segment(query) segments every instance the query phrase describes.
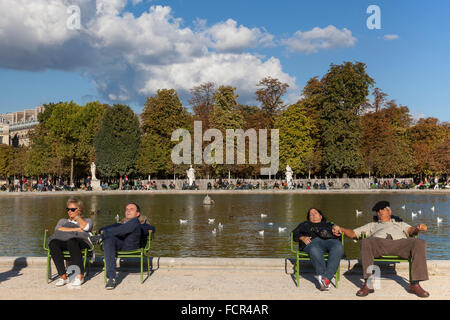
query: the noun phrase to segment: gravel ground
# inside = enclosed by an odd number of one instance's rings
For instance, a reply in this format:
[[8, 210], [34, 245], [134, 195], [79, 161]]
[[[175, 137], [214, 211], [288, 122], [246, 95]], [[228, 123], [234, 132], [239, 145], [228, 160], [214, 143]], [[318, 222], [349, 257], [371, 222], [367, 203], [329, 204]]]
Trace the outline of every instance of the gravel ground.
[[[384, 275], [380, 281], [380, 288], [366, 298], [361, 298], [354, 296], [361, 283], [361, 276], [353, 272], [342, 272], [338, 288], [333, 287], [327, 292], [319, 291], [312, 273], [302, 273], [300, 280], [300, 288], [296, 287], [291, 271], [276, 267], [269, 268], [235, 267], [200, 266], [182, 267], [161, 267], [153, 271], [142, 285], [140, 282], [138, 269], [122, 269], [119, 273], [118, 286], [113, 290], [104, 290], [103, 273], [99, 268], [94, 268], [81, 287], [73, 288], [69, 285], [62, 287], [55, 287], [55, 281], [46, 284], [44, 266], [34, 265], [12, 267], [5, 263], [0, 265], [0, 299], [5, 300], [27, 299], [60, 300], [84, 299], [93, 300], [126, 300], [130, 299], [145, 300], [273, 300], [337, 299], [341, 300], [396, 299], [422, 299], [407, 292], [408, 284], [408, 273], [402, 270]], [[430, 280], [421, 283], [422, 287], [431, 293], [428, 299], [448, 300], [450, 296], [450, 289], [448, 285], [450, 278], [450, 274], [445, 273], [430, 274]]]

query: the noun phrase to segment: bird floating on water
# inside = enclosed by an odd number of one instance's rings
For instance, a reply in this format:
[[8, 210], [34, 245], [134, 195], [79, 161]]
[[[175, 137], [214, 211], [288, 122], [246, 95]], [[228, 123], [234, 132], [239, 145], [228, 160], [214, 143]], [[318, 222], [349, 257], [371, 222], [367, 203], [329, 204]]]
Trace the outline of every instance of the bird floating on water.
[[216, 219], [208, 219], [208, 223], [211, 224], [213, 224], [215, 220]]
[[216, 229], [215, 227], [212, 231], [212, 234], [215, 235], [216, 235]]
[[417, 217], [417, 213], [411, 212], [411, 214], [412, 218]]
[[356, 209], [356, 214], [357, 216], [362, 214], [363, 212]]
[[116, 222], [119, 223], [120, 219], [119, 215], [117, 214], [115, 218]]
[[421, 210], [418, 210], [418, 211], [419, 216], [422, 212]]
[[264, 230], [260, 230], [262, 231], [259, 231], [259, 234], [263, 236], [264, 234]]
[[267, 217], [267, 214], [261, 214], [261, 218], [263, 218]]
[[180, 224], [184, 224], [188, 222], [188, 220], [179, 219]]
[[404, 211], [406, 209], [406, 205], [404, 205], [401, 207]]
[[269, 222], [268, 225], [272, 226], [274, 223], [273, 222]]
[[279, 227], [278, 230], [279, 232], [283, 232], [286, 231], [287, 227]]
[[219, 229], [223, 229], [223, 225], [219, 222], [218, 227]]
[[433, 206], [432, 205], [431, 209], [434, 213], [435, 210], [435, 207]]
[[438, 224], [442, 222], [443, 220], [443, 218], [437, 217], [437, 222]]

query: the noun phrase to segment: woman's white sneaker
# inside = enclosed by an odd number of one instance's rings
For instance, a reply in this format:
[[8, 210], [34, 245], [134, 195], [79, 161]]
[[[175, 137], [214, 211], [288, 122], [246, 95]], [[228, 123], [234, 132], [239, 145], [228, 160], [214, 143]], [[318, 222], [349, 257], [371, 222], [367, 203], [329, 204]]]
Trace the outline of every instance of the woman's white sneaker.
[[74, 281], [71, 284], [71, 286], [82, 286], [80, 285], [84, 283], [84, 279], [85, 278], [81, 279], [77, 277], [76, 277]]
[[59, 278], [55, 285], [56, 286], [58, 287], [63, 286], [69, 283], [69, 279], [67, 278], [68, 279]]

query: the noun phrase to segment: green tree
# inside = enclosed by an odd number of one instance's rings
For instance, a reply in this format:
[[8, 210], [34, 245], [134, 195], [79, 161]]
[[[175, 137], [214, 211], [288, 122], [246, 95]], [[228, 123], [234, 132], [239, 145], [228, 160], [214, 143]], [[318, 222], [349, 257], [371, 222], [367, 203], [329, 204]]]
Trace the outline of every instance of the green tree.
[[[220, 130], [224, 139], [226, 138], [226, 129], [240, 129], [244, 128], [244, 118], [237, 101], [238, 96], [235, 92], [236, 88], [229, 86], [220, 86], [216, 91], [214, 95], [214, 104], [212, 112], [209, 119], [211, 127]], [[235, 144], [234, 152], [235, 158], [234, 164], [229, 164], [219, 165], [215, 163], [212, 164], [212, 169], [216, 175], [224, 176], [229, 171], [236, 173], [239, 168], [236, 164], [237, 162], [237, 145]], [[225, 161], [226, 153], [226, 146], [224, 143], [223, 148], [223, 155]]]
[[322, 130], [323, 152], [322, 156], [324, 168], [326, 174], [355, 174], [362, 166], [362, 156], [360, 152], [362, 132], [360, 121], [360, 115], [363, 105], [367, 103], [367, 97], [369, 93], [369, 87], [373, 85], [374, 81], [365, 71], [366, 67], [364, 63], [358, 62], [355, 63], [347, 62], [341, 65], [336, 65], [332, 64], [330, 69], [326, 75], [322, 78], [323, 88], [323, 101], [320, 113], [320, 125]]
[[0, 144], [0, 177], [5, 178], [9, 178], [11, 175], [11, 165], [13, 158], [13, 147], [5, 144]]
[[280, 159], [280, 167], [285, 168], [289, 163], [289, 165], [295, 173], [304, 174], [310, 170], [309, 162], [314, 153], [314, 148], [315, 142], [311, 136], [311, 133], [314, 129], [315, 125], [312, 119], [307, 117], [305, 108], [303, 104], [299, 102], [288, 107], [276, 118], [275, 127], [279, 129], [280, 139], [280, 145], [279, 149]]
[[143, 112], [141, 116], [143, 132], [143, 137], [139, 152], [138, 168], [140, 173], [145, 174], [157, 174], [161, 176], [175, 173], [184, 174], [185, 166], [178, 166], [172, 163], [171, 158], [171, 150], [178, 143], [171, 141], [172, 133], [177, 129], [184, 128], [192, 133], [192, 121], [190, 115], [182, 104], [175, 89], [161, 89], [153, 96], [147, 99]]
[[61, 163], [70, 165], [70, 184], [74, 185], [74, 164], [79, 158], [80, 135], [82, 130], [84, 130], [83, 124], [80, 120], [80, 115], [83, 108], [72, 101], [57, 104], [53, 109], [49, 118], [45, 122], [45, 126], [48, 131], [48, 139], [52, 146], [52, 152]]
[[105, 178], [120, 178], [120, 188], [122, 188], [123, 180], [123, 175], [129, 175], [135, 172], [135, 166], [137, 158], [137, 151], [139, 147], [141, 134], [138, 117], [134, 113], [129, 106], [117, 104], [112, 107], [107, 108], [103, 116], [98, 130], [94, 140], [95, 155], [97, 168], [101, 176]]

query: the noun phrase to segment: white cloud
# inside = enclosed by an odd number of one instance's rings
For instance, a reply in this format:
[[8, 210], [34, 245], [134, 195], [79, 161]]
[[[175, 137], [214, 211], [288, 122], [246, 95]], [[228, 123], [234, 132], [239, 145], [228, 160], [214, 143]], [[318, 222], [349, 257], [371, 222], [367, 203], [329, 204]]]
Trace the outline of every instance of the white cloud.
[[206, 34], [211, 37], [213, 44], [212, 46], [220, 52], [241, 52], [248, 48], [253, 48], [259, 45], [270, 45], [273, 40], [273, 36], [268, 33], [257, 28], [250, 29], [242, 25], [238, 26], [236, 21], [229, 19], [226, 22], [218, 23], [205, 31]]
[[[280, 61], [275, 58], [265, 58], [254, 54], [246, 53], [245, 49], [272, 43], [273, 37], [265, 31], [258, 28], [248, 28], [231, 19], [208, 28], [205, 22], [199, 30], [183, 27], [181, 19], [174, 17], [169, 6], [151, 6], [149, 10], [136, 17], [131, 13], [123, 12], [128, 0], [0, 0], [0, 67], [14, 69], [38, 71], [48, 69], [78, 71], [93, 80], [99, 93], [111, 102], [129, 103], [139, 101], [155, 93], [159, 88], [173, 88], [187, 94], [190, 88], [206, 81], [213, 81], [219, 84], [236, 86], [242, 103], [253, 100], [257, 82], [268, 75], [290, 84], [292, 90], [296, 90], [295, 79], [283, 71]], [[66, 8], [70, 5], [78, 5], [81, 9], [81, 30], [70, 30], [65, 27], [69, 15]]]
[[303, 32], [299, 30], [290, 38], [281, 40], [281, 43], [287, 47], [290, 51], [294, 52], [315, 53], [321, 49], [333, 49], [338, 48], [351, 47], [356, 43], [357, 39], [353, 36], [351, 31], [345, 28], [344, 27], [341, 31], [331, 24], [325, 28], [316, 27], [309, 31]]
[[389, 41], [399, 39], [399, 35], [393, 34], [390, 34], [386, 35], [383, 37], [384, 39]]

